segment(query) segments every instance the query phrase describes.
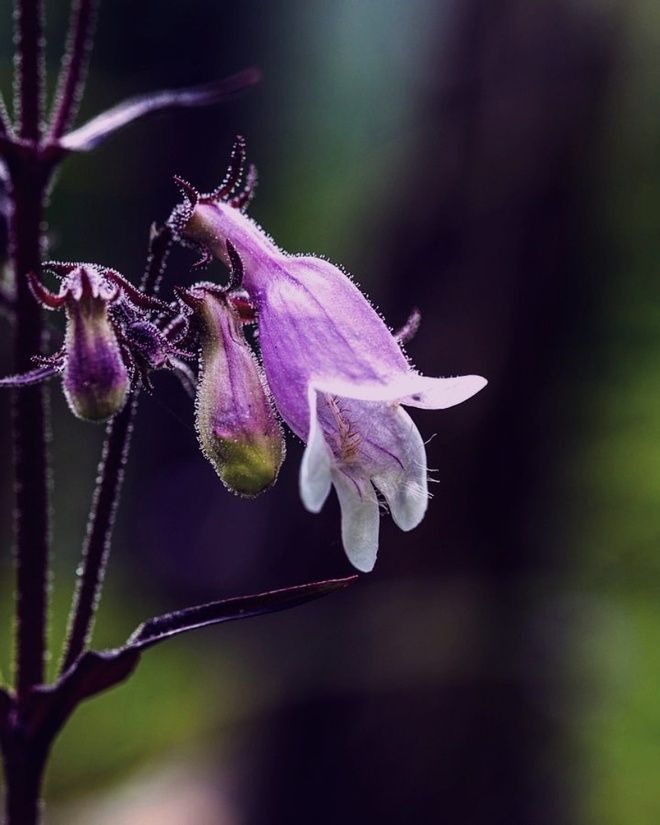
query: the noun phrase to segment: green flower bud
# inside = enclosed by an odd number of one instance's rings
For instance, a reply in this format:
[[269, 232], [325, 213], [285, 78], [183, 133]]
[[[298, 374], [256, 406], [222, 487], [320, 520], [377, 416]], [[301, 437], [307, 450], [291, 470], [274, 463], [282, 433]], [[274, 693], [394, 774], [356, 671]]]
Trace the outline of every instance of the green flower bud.
[[196, 427], [201, 449], [227, 488], [241, 496], [256, 496], [274, 484], [284, 457], [285, 446], [281, 426], [276, 416], [261, 367], [244, 338], [239, 315], [228, 296], [216, 288], [199, 285], [187, 293], [179, 292], [182, 299], [194, 309], [200, 330], [201, 350], [196, 402]]

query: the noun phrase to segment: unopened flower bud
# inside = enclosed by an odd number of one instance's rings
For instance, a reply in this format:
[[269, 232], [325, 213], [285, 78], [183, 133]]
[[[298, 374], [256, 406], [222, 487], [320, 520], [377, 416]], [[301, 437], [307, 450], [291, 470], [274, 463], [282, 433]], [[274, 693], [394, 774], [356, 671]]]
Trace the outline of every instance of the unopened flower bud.
[[195, 311], [201, 330], [201, 359], [196, 401], [196, 428], [202, 450], [227, 488], [242, 496], [256, 496], [274, 484], [284, 457], [284, 443], [281, 426], [275, 414], [260, 365], [244, 338], [239, 315], [223, 291], [198, 286], [181, 296]]
[[117, 298], [117, 290], [115, 286], [106, 282], [98, 272], [91, 268], [79, 267], [68, 276], [64, 298], [67, 319], [65, 342], [66, 359], [64, 367], [63, 386], [68, 403], [73, 413], [82, 419], [100, 422], [109, 419], [121, 410], [126, 400], [130, 382], [127, 368], [122, 358], [119, 344], [109, 316], [109, 305]]

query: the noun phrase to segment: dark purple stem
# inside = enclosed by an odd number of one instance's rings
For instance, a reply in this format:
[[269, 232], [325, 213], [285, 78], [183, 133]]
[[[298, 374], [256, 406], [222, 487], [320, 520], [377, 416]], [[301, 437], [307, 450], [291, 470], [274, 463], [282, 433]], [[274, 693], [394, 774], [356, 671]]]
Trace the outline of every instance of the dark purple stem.
[[[49, 501], [47, 480], [48, 464], [47, 438], [48, 418], [46, 391], [43, 386], [31, 386], [15, 391], [12, 413], [16, 491], [17, 643], [17, 691], [19, 698], [27, 696], [32, 687], [43, 683], [47, 609], [47, 575], [49, 548]], [[43, 330], [41, 310], [28, 287], [27, 273], [38, 271], [40, 264], [41, 228], [48, 171], [31, 154], [10, 162], [14, 208], [10, 228], [11, 254], [15, 276], [14, 372], [18, 374], [34, 368], [32, 357], [42, 351]]]
[[140, 289], [148, 296], [154, 296], [158, 293], [162, 277], [172, 245], [172, 231], [169, 226], [163, 225], [159, 227], [154, 224], [151, 229], [148, 258]]
[[48, 138], [54, 141], [60, 138], [73, 123], [82, 94], [91, 47], [95, 18], [95, 0], [75, 0], [72, 8], [70, 25], [65, 52], [55, 97], [54, 112], [49, 131]]
[[19, 137], [37, 143], [41, 135], [41, 117], [43, 82], [43, 53], [42, 8], [41, 0], [15, 0], [16, 4], [15, 15], [17, 23], [17, 81], [16, 85], [18, 96], [17, 117]]
[[40, 800], [42, 779], [50, 742], [36, 742], [29, 737], [22, 735], [18, 729], [15, 735], [3, 746], [3, 761], [5, 777], [5, 795], [6, 825], [36, 825], [40, 820], [41, 807]]
[[[5, 156], [10, 176], [10, 195], [13, 205], [9, 226], [10, 252], [15, 283], [14, 372], [18, 374], [33, 369], [32, 357], [41, 352], [43, 333], [41, 311], [29, 288], [27, 274], [38, 271], [41, 258], [42, 224], [45, 193], [50, 171], [39, 157], [38, 148], [41, 132], [42, 58], [42, 36], [41, 3], [37, 0], [19, 0], [16, 9], [17, 31], [17, 67], [18, 121], [19, 135], [28, 145], [5, 147]], [[17, 634], [17, 692], [19, 699], [25, 698], [33, 687], [43, 682], [45, 652], [47, 605], [47, 575], [49, 540], [49, 514], [47, 480], [47, 413], [45, 391], [42, 387], [28, 387], [15, 393], [12, 413], [16, 500]]]
[[[92, 632], [96, 609], [100, 596], [109, 554], [115, 515], [121, 491], [125, 467], [130, 446], [130, 437], [139, 395], [135, 392], [132, 398], [123, 410], [109, 423], [88, 525], [87, 537], [83, 550], [82, 571], [72, 605], [66, 644], [61, 667], [62, 674], [71, 667], [83, 652]], [[155, 294], [171, 247], [171, 232], [167, 226], [152, 228], [147, 266], [142, 281], [142, 291], [150, 296]]]
[[129, 448], [133, 422], [137, 406], [138, 396], [137, 391], [123, 409], [108, 425], [93, 501], [83, 553], [82, 573], [79, 578], [70, 616], [66, 645], [61, 667], [62, 673], [69, 669], [83, 652], [91, 634], [109, 553], [116, 511], [120, 495]]
[[[47, 430], [48, 412], [46, 392], [42, 385], [15, 390], [12, 407], [12, 432], [14, 452], [15, 499], [16, 627], [16, 706], [2, 737], [7, 825], [36, 825], [39, 819], [41, 782], [48, 745], [28, 731], [23, 715], [33, 689], [44, 683], [48, 605], [49, 511]], [[13, 277], [14, 337], [14, 373], [23, 373], [33, 368], [32, 356], [41, 353], [44, 334], [41, 310], [28, 287], [28, 273], [38, 271], [40, 267], [45, 196], [52, 168], [40, 154], [42, 82], [42, 36], [41, 5], [39, 0], [19, 0], [16, 4], [17, 36], [16, 84], [19, 144], [6, 142], [1, 148], [9, 174], [8, 194], [12, 204], [9, 222], [9, 243]]]

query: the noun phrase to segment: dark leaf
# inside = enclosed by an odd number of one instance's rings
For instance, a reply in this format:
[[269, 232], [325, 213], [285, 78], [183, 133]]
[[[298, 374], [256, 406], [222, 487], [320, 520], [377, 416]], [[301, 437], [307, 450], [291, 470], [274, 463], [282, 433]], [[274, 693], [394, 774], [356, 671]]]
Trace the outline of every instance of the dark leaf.
[[[179, 611], [151, 619], [140, 625], [123, 648], [104, 651], [87, 651], [53, 684], [35, 689], [30, 696], [25, 711], [26, 722], [33, 733], [47, 740], [55, 736], [69, 716], [82, 701], [115, 686], [128, 678], [138, 663], [144, 649], [168, 638], [188, 631], [226, 621], [268, 613], [293, 607], [342, 589], [356, 580], [357, 575], [342, 579], [330, 580], [248, 596], [219, 601]], [[4, 690], [0, 689], [0, 729], [13, 704], [11, 698]]]
[[354, 582], [358, 577], [352, 576], [344, 579], [330, 580], [277, 590], [255, 595], [239, 597], [210, 603], [178, 611], [151, 619], [139, 626], [127, 642], [127, 649], [143, 649], [178, 634], [223, 622], [274, 612], [296, 606], [339, 590]]
[[260, 72], [255, 69], [248, 69], [230, 77], [202, 86], [156, 92], [135, 97], [125, 101], [99, 115], [63, 137], [58, 144], [61, 148], [68, 151], [89, 151], [95, 148], [107, 138], [123, 127], [134, 121], [157, 112], [178, 108], [204, 107], [227, 101], [245, 91], [260, 80]]

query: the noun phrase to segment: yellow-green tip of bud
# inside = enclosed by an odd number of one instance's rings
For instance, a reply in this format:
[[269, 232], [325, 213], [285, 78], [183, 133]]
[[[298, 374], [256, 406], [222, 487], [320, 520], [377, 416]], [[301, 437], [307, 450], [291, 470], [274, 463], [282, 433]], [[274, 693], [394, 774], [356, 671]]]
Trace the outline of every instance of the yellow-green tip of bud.
[[227, 488], [241, 496], [254, 497], [265, 491], [275, 483], [283, 457], [282, 440], [265, 435], [261, 438], [251, 439], [224, 438], [211, 432], [210, 436], [200, 437], [204, 453]]
[[115, 386], [110, 387], [100, 382], [91, 382], [84, 385], [73, 386], [72, 381], [64, 385], [65, 393], [71, 411], [79, 418], [86, 421], [99, 423], [109, 420], [122, 409], [126, 401], [128, 388], [128, 379], [121, 382], [115, 380]]

